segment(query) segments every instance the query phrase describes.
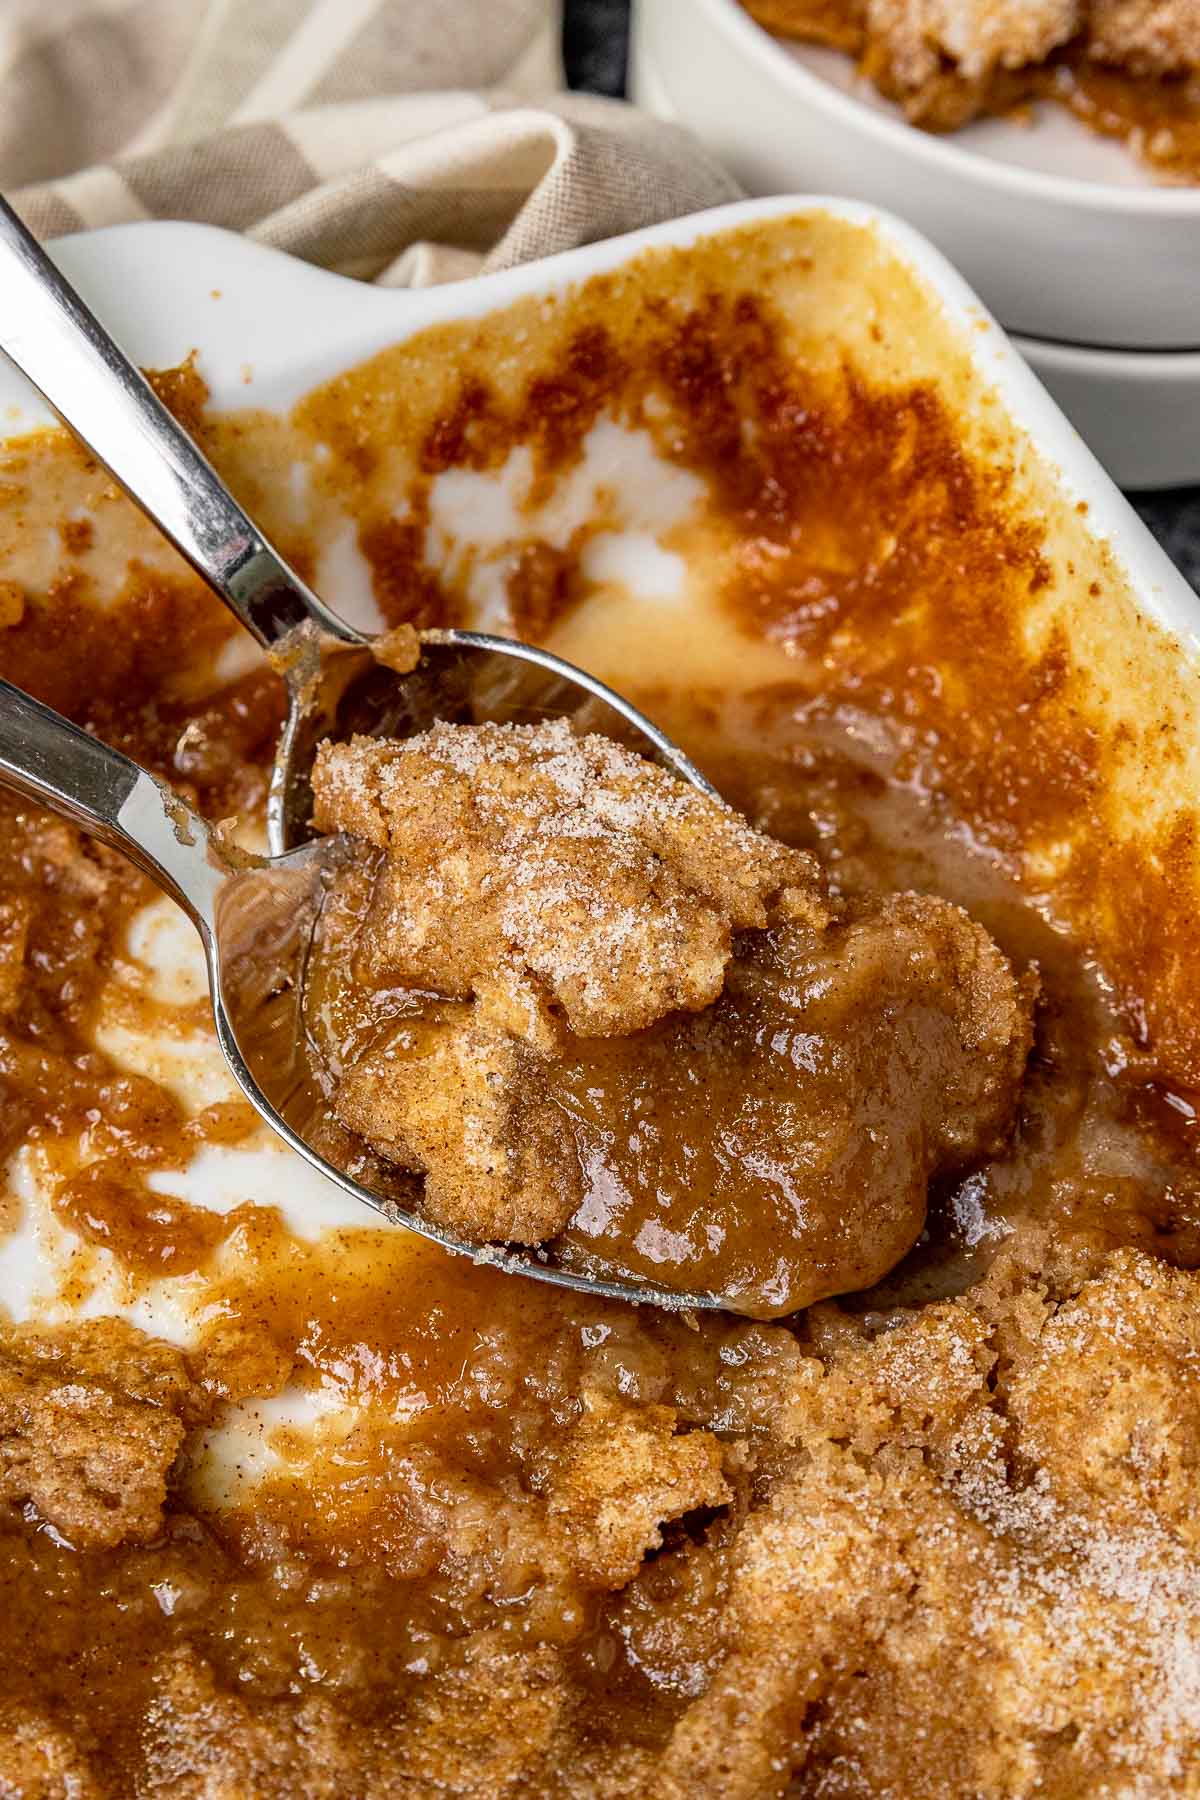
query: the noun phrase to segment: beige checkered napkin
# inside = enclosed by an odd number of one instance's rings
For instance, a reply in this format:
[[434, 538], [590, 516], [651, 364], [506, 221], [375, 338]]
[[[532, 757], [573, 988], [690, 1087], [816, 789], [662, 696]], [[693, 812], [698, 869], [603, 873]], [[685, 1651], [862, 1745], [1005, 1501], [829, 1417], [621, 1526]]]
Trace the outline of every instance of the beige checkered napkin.
[[419, 284], [525, 260], [731, 198], [738, 190], [692, 138], [618, 104], [560, 92], [557, 0], [0, 0], [0, 185], [42, 236], [144, 218], [185, 218], [223, 225], [343, 273], [392, 284]]

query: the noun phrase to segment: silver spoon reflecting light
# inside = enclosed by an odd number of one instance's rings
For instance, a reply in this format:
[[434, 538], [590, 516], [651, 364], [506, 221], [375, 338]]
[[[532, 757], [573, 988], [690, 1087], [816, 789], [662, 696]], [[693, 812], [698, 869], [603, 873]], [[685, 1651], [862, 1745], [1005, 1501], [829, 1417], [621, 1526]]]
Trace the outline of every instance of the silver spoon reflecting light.
[[553, 663], [561, 705], [544, 693], [531, 701], [522, 681], [532, 665], [550, 669], [546, 657], [510, 640], [446, 629], [426, 633], [421, 667], [405, 686], [371, 654], [370, 639], [332, 612], [265, 539], [198, 448], [4, 200], [0, 200], [0, 347], [256, 640], [285, 670], [289, 710], [274, 761], [268, 811], [269, 848], [277, 855], [308, 839], [311, 804], [309, 773], [316, 744], [327, 735], [341, 740], [355, 732], [405, 736], [435, 718], [462, 716], [467, 662], [477, 679], [483, 660], [495, 666], [477, 685], [513, 698], [502, 716], [515, 718], [574, 712], [598, 694], [613, 704], [636, 744], [708, 794], [716, 792], [680, 750], [638, 711], [565, 662]]
[[285, 669], [289, 709], [272, 769], [267, 832], [274, 859], [255, 869], [232, 869], [201, 819], [144, 770], [6, 682], [0, 682], [0, 779], [125, 853], [185, 908], [203, 940], [219, 1045], [241, 1090], [283, 1140], [349, 1193], [393, 1221], [472, 1258], [569, 1288], [678, 1309], [718, 1307], [720, 1298], [584, 1277], [555, 1267], [538, 1253], [468, 1245], [328, 1159], [278, 1108], [298, 1082], [302, 961], [337, 841], [310, 839], [311, 763], [318, 742], [359, 733], [405, 737], [436, 720], [518, 720], [567, 716], [580, 727], [619, 737], [709, 794], [715, 791], [679, 749], [635, 708], [600, 682], [543, 650], [483, 634], [445, 629], [423, 633], [421, 662], [410, 675], [398, 675], [375, 660], [369, 639], [334, 615], [267, 542], [193, 442], [7, 205], [0, 198], [0, 347], [253, 636]]

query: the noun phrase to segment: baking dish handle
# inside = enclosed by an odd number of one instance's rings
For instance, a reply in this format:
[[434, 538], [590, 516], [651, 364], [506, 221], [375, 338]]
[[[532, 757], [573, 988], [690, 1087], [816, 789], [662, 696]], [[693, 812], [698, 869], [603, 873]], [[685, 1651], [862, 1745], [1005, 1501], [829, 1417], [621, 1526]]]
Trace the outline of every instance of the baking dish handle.
[[0, 197], [0, 348], [263, 646], [276, 645], [307, 620], [335, 638], [358, 643], [361, 635], [330, 611], [262, 535], [191, 438], [9, 206]]

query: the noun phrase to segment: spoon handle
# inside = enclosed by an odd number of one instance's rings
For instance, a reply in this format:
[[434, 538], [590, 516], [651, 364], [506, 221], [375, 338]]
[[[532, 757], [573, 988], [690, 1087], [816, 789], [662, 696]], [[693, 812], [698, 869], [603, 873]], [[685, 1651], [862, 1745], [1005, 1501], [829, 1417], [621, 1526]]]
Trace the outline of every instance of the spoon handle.
[[344, 641], [360, 642], [360, 635], [330, 612], [257, 529], [199, 449], [5, 201], [0, 196], [0, 347], [73, 431], [264, 647], [273, 646], [305, 620]]
[[64, 817], [130, 858], [186, 909], [208, 945], [212, 938], [215, 896], [229, 874], [212, 848], [208, 826], [167, 788], [138, 765], [11, 684], [0, 679], [0, 782]]

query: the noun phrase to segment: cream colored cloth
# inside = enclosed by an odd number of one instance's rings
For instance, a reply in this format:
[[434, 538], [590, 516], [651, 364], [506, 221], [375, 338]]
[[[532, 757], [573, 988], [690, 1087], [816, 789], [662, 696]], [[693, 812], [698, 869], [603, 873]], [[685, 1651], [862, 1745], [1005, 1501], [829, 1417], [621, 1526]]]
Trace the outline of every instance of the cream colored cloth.
[[557, 0], [2, 0], [0, 7], [0, 185], [40, 236], [147, 218], [192, 219], [222, 225], [342, 273], [390, 284], [420, 284], [523, 261], [735, 197], [738, 189], [694, 139], [618, 103], [562, 92]]

